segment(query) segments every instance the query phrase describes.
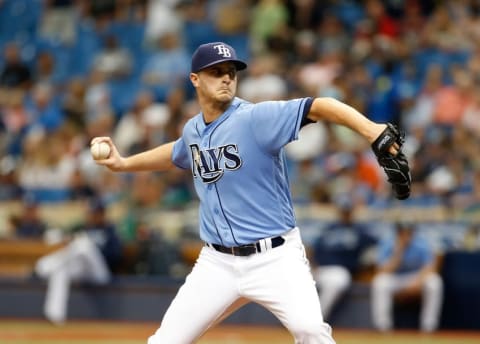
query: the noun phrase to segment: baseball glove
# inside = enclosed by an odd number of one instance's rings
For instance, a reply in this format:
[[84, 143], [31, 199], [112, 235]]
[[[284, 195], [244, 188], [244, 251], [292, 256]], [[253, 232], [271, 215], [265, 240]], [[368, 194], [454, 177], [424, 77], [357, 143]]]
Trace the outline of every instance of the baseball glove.
[[[396, 126], [390, 123], [387, 123], [387, 127], [371, 145], [372, 149], [376, 156], [378, 162], [385, 172], [391, 185], [397, 199], [403, 200], [409, 197], [411, 186], [411, 178], [409, 165], [407, 159], [400, 149], [404, 142], [404, 133], [399, 131]], [[399, 145], [398, 153], [395, 155], [389, 152], [389, 148], [396, 143]]]

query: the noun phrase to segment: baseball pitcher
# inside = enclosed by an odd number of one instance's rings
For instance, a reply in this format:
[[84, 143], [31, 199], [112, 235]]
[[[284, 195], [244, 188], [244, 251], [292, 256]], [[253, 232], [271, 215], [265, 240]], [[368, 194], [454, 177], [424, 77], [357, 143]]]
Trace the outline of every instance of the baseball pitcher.
[[190, 169], [199, 199], [200, 237], [205, 243], [195, 265], [166, 312], [159, 328], [148, 340], [148, 344], [192, 344], [209, 328], [220, 321], [247, 302], [256, 302], [271, 311], [293, 335], [295, 343], [314, 344], [334, 344], [330, 326], [324, 322], [316, 289], [293, 210], [283, 146], [298, 138], [299, 129], [310, 123], [323, 120], [346, 126], [364, 136], [370, 143], [386, 173], [398, 199], [408, 198], [410, 190], [409, 164], [400, 150], [403, 137], [393, 125], [374, 123], [348, 105], [331, 98], [306, 98], [283, 101], [267, 101], [254, 104], [236, 97], [237, 72], [246, 68], [246, 63], [238, 59], [233, 48], [222, 41], [199, 45], [192, 57], [190, 79], [195, 88], [201, 112], [186, 123], [181, 137], [177, 140], [129, 157], [122, 157], [109, 137], [95, 137], [91, 143], [106, 142], [112, 147], [109, 157], [95, 162], [114, 171], [164, 171], [175, 168]]

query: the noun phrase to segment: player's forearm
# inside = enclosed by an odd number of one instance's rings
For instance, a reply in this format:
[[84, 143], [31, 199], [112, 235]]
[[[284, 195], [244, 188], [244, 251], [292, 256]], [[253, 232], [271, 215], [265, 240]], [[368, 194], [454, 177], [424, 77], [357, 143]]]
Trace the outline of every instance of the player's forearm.
[[410, 282], [410, 287], [413, 288], [417, 287], [419, 290], [424, 283], [426, 278], [433, 273], [436, 272], [435, 266], [434, 264], [430, 264], [426, 266], [419, 270]]
[[396, 271], [399, 265], [399, 263], [397, 262], [391, 262], [387, 263], [378, 268], [378, 272], [385, 273], [392, 273]]
[[174, 142], [168, 143], [149, 150], [124, 158], [122, 164], [121, 171], [125, 172], [146, 171], [165, 171], [176, 168], [171, 159], [173, 148]]
[[378, 271], [384, 273], [391, 273], [397, 270], [400, 265], [402, 260], [403, 252], [402, 253], [396, 252], [391, 256], [389, 260], [384, 263], [383, 265], [378, 268]]
[[318, 121], [322, 120], [348, 127], [366, 138], [371, 143], [376, 139], [385, 128], [385, 124], [376, 123], [370, 120], [354, 108], [333, 98], [325, 97], [320, 98], [316, 98], [312, 104], [308, 117], [309, 118], [314, 121]]
[[428, 264], [421, 269], [418, 274], [420, 280], [423, 280], [424, 278], [432, 273], [436, 272], [436, 266], [435, 262], [430, 262], [432, 263]]

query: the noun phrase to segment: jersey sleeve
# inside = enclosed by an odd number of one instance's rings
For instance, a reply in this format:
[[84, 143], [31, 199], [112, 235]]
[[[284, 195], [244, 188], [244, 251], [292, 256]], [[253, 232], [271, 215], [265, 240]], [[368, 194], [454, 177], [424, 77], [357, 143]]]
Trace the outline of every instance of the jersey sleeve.
[[188, 169], [190, 165], [189, 154], [185, 142], [181, 136], [174, 144], [173, 148], [172, 157], [172, 162], [178, 167], [184, 169]]
[[255, 138], [259, 145], [268, 151], [277, 151], [290, 142], [294, 140], [298, 139], [298, 134], [301, 127], [306, 124], [305, 118], [309, 111], [312, 103], [312, 98], [301, 98], [285, 101], [269, 101], [257, 103], [253, 108], [251, 122], [252, 128]]

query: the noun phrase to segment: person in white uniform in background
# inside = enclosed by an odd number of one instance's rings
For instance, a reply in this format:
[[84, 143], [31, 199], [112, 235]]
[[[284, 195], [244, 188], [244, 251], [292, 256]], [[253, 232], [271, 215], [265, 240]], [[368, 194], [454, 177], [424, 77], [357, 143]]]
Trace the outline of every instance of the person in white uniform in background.
[[120, 261], [122, 249], [121, 242], [116, 232], [116, 228], [106, 220], [104, 203], [96, 199], [90, 202], [86, 222], [74, 229], [73, 239], [63, 248], [39, 259], [34, 270], [37, 276], [47, 280], [47, 289], [44, 310], [45, 317], [55, 324], [62, 324], [66, 321], [68, 300], [72, 282], [86, 282], [96, 284], [105, 284], [110, 281], [112, 271]]
[[395, 298], [421, 297], [420, 327], [422, 331], [431, 332], [438, 328], [441, 312], [441, 307], [443, 299], [443, 282], [437, 271], [436, 256], [427, 239], [417, 233], [413, 224], [409, 223], [397, 223], [395, 231], [395, 235], [387, 238], [380, 242], [378, 249], [377, 273], [372, 282], [372, 317], [374, 328], [383, 331], [391, 330], [394, 326], [393, 317], [393, 307]]

